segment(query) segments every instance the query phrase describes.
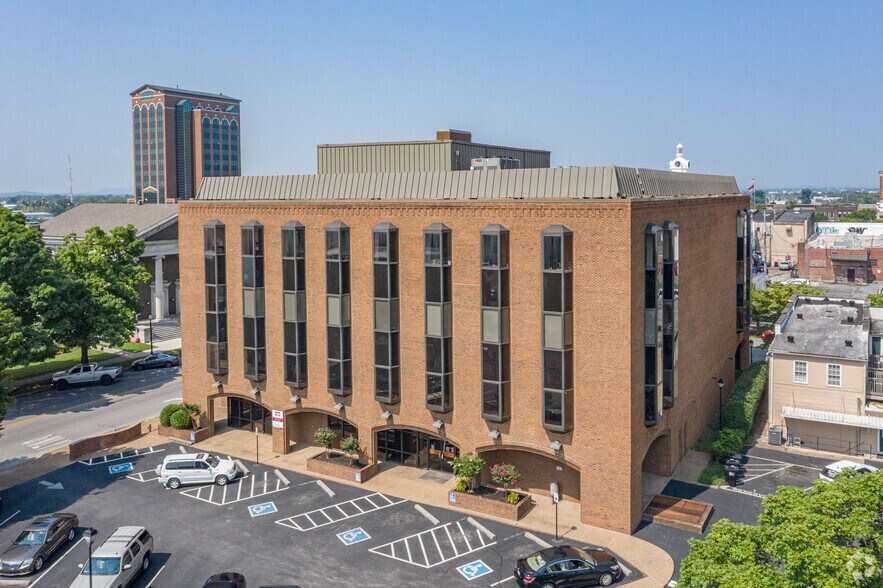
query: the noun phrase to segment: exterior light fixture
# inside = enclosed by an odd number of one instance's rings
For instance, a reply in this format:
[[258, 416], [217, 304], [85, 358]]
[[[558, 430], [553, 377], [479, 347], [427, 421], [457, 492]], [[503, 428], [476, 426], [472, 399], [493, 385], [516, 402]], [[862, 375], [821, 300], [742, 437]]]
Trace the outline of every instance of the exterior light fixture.
[[213, 388], [217, 389], [222, 387], [223, 385], [221, 381], [215, 381], [212, 385]]
[[554, 451], [560, 451], [562, 448], [562, 444], [561, 442], [556, 440], [549, 445], [549, 448], [553, 450]]
[[387, 410], [388, 411], [383, 411], [380, 416], [381, 419], [386, 420], [390, 419], [392, 417], [392, 413], [391, 412]]
[[441, 429], [444, 424], [439, 418], [432, 423], [433, 428], [437, 429]]
[[495, 440], [499, 438], [500, 434], [499, 430], [494, 429], [494, 430], [489, 431], [488, 435], [490, 438]]
[[333, 409], [339, 411], [343, 409], [344, 407], [345, 406], [341, 403], [339, 402], [333, 406]]
[[301, 398], [300, 396], [295, 394], [290, 399], [291, 402], [296, 403], [301, 400]]
[[255, 387], [250, 390], [250, 394], [255, 395], [256, 395], [261, 391], [256, 387]]

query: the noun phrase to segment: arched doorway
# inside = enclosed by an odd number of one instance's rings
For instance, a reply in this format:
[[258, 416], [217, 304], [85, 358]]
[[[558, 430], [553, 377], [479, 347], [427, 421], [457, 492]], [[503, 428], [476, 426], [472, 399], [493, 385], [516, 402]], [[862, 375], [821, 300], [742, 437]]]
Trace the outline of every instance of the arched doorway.
[[[294, 410], [287, 415], [287, 426], [292, 433], [290, 441], [312, 445], [316, 445], [314, 435], [318, 429], [327, 427], [336, 433], [338, 439], [351, 435], [358, 438], [359, 434], [357, 427], [349, 421], [340, 417], [326, 412], [315, 410]], [[336, 446], [337, 440], [332, 445]]]
[[227, 427], [269, 434], [272, 433], [272, 428], [271, 411], [259, 403], [249, 399], [235, 396], [228, 396], [226, 399], [226, 423]]
[[450, 461], [459, 456], [459, 448], [450, 441], [418, 430], [398, 428], [378, 430], [375, 437], [376, 456], [378, 460], [391, 462], [419, 468], [448, 472], [452, 472]]
[[492, 483], [490, 476], [490, 467], [499, 463], [505, 463], [514, 465], [520, 474], [518, 487], [527, 492], [549, 496], [550, 482], [554, 481], [558, 483], [559, 493], [564, 499], [580, 502], [580, 472], [577, 467], [539, 452], [530, 451], [523, 448], [495, 447], [486, 449], [478, 449], [479, 455], [486, 461], [486, 467], [482, 474], [482, 483]]

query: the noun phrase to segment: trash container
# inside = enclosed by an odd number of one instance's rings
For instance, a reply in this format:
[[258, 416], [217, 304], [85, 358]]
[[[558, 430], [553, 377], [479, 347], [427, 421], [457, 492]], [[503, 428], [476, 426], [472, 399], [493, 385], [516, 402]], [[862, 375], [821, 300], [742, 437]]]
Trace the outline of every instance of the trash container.
[[782, 427], [770, 427], [768, 431], [768, 444], [778, 446], [782, 445]]
[[728, 485], [734, 488], [737, 484], [740, 473], [740, 469], [736, 466], [725, 466], [725, 479]]

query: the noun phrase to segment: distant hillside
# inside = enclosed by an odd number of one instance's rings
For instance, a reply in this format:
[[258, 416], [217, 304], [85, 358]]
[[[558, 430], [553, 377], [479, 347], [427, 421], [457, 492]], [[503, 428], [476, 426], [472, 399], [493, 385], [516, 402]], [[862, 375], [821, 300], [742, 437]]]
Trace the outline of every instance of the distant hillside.
[[[98, 196], [109, 195], [114, 196], [118, 195], [125, 196], [132, 196], [131, 188], [103, 188], [98, 190], [85, 192], [75, 192], [73, 196]], [[57, 192], [53, 193], [43, 193], [28, 191], [14, 191], [12, 192], [0, 192], [0, 198], [18, 197], [31, 198], [35, 198], [59, 196], [66, 197], [66, 193]]]

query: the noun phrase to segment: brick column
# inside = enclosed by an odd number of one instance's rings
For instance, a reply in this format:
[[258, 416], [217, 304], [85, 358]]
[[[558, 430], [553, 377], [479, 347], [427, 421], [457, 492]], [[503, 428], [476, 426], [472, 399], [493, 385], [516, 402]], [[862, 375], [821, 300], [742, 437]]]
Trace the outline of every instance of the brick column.
[[288, 441], [288, 428], [284, 426], [285, 424], [285, 420], [283, 420], [283, 428], [272, 427], [272, 436], [273, 452], [279, 454], [288, 454], [290, 451], [290, 445]]

